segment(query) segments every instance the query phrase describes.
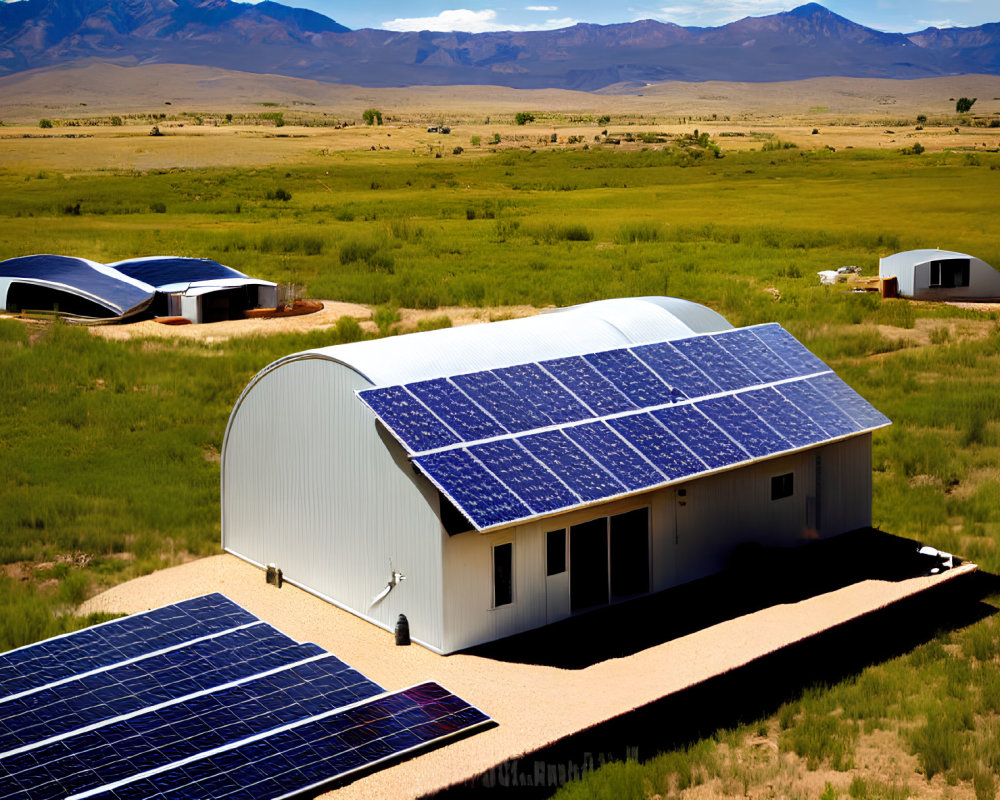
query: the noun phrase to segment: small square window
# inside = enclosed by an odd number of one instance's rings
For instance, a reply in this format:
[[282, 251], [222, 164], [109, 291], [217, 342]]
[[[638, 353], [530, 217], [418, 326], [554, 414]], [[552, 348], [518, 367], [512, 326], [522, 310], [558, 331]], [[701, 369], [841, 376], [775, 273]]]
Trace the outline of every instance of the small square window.
[[782, 475], [771, 477], [771, 500], [777, 500], [790, 497], [794, 494], [794, 478], [793, 473], [787, 473]]
[[564, 573], [566, 570], [566, 532], [564, 528], [558, 530], [550, 531], [546, 533], [547, 554], [546, 567], [548, 576]]
[[513, 566], [512, 557], [513, 544], [510, 542], [498, 545], [493, 548], [493, 581], [494, 607], [498, 607], [512, 603], [513, 584], [512, 575]]

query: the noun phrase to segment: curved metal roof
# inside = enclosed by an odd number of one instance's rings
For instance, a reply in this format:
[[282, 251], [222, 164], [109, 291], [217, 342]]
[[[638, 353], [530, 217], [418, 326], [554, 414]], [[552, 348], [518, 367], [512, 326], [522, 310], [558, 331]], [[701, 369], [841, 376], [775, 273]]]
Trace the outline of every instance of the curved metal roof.
[[288, 360], [311, 356], [329, 358], [353, 369], [376, 385], [391, 385], [455, 374], [516, 365], [524, 362], [558, 358], [654, 341], [722, 331], [733, 328], [721, 315], [705, 306], [677, 298], [645, 297], [609, 299], [555, 310], [533, 316], [484, 324], [448, 328], [325, 347], [289, 356]]
[[78, 296], [108, 309], [109, 316], [126, 316], [140, 311], [148, 305], [155, 293], [154, 287], [102, 264], [82, 258], [45, 254], [12, 258], [0, 263], [0, 282], [5, 283], [4, 290], [13, 282], [27, 283], [46, 287]]

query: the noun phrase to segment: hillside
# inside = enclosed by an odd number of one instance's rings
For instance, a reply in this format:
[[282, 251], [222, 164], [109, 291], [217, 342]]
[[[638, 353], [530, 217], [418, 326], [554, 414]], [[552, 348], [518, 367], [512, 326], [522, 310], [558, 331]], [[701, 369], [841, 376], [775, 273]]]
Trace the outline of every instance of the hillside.
[[910, 79], [971, 73], [1000, 74], [1000, 23], [944, 30], [932, 29], [910, 34], [881, 32], [859, 25], [814, 3], [773, 15], [747, 18], [716, 28], [685, 27], [650, 20], [610, 25], [578, 24], [562, 30], [478, 33], [418, 31], [401, 33], [368, 29], [352, 31], [320, 14], [268, 1], [253, 5], [222, 0], [137, 0], [125, 4], [102, 0], [27, 0], [0, 5], [0, 74], [11, 74], [93, 58], [122, 65], [173, 63], [312, 79], [330, 83], [377, 87], [429, 85], [498, 85], [526, 89], [556, 88], [592, 91], [611, 86], [637, 87], [663, 81], [783, 81], [830, 76]]

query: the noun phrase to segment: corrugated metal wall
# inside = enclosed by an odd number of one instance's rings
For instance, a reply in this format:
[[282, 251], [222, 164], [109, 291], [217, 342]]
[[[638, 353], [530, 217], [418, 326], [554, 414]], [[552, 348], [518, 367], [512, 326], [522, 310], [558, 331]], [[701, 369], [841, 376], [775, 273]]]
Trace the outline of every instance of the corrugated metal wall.
[[[426, 480], [417, 477], [398, 444], [388, 435], [380, 436], [373, 416], [355, 397], [354, 390], [371, 385], [352, 370], [329, 360], [313, 357], [287, 361], [255, 378], [230, 419], [222, 454], [222, 532], [224, 549], [258, 564], [277, 563], [286, 578], [392, 630], [400, 613], [406, 613], [413, 638], [439, 650], [442, 646], [442, 608], [441, 528], [437, 514], [437, 493]], [[369, 610], [369, 604], [390, 579], [390, 565], [407, 576], [380, 604]]]

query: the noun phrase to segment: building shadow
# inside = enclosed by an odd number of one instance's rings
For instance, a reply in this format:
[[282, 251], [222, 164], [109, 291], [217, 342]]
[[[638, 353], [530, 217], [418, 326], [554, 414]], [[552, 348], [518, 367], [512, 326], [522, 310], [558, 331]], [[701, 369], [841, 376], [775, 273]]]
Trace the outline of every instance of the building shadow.
[[550, 797], [568, 779], [577, 778], [606, 762], [630, 758], [640, 760], [693, 743], [718, 731], [774, 715], [783, 703], [798, 697], [809, 686], [838, 683], [870, 666], [901, 655], [934, 638], [941, 631], [962, 628], [998, 612], [982, 598], [1000, 591], [1000, 577], [975, 571], [785, 647], [731, 671], [570, 736], [544, 748], [499, 765], [469, 781], [434, 794], [435, 799], [452, 800], [468, 797], [515, 797], [519, 800]]
[[919, 553], [919, 543], [874, 529], [864, 529], [795, 548], [748, 546], [738, 549], [722, 572], [687, 584], [583, 613], [540, 628], [467, 649], [464, 653], [501, 661], [580, 669], [611, 658], [625, 657], [719, 623], [776, 605], [793, 603], [870, 579], [897, 581], [928, 574], [942, 566], [938, 557]]

